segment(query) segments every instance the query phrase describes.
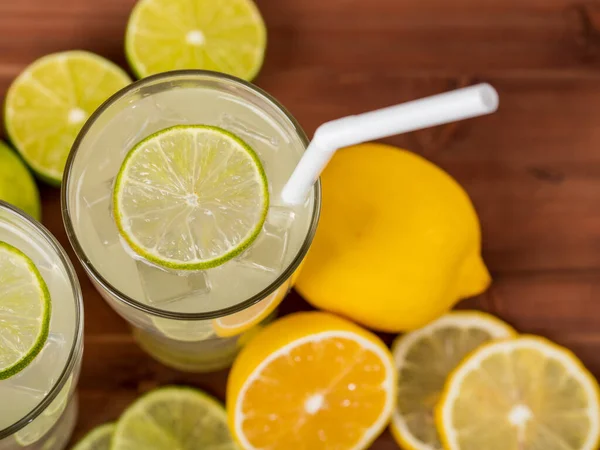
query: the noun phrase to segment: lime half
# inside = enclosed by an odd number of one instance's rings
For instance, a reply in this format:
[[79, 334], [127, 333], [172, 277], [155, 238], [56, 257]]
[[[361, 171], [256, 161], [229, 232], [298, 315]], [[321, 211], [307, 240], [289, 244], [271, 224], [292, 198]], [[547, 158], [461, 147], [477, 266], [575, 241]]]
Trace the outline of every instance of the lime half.
[[111, 445], [111, 450], [174, 450], [237, 450], [228, 428], [226, 411], [220, 403], [208, 395], [196, 389], [180, 387], [164, 387], [151, 392], [143, 396], [131, 405], [118, 420]]
[[5, 107], [5, 119], [7, 132], [14, 145], [34, 172], [43, 180], [54, 185], [60, 185], [66, 160], [76, 136], [87, 119], [106, 99], [131, 82], [127, 74], [113, 63], [97, 55], [82, 51], [68, 51], [44, 56], [30, 65], [12, 83], [7, 93]]
[[179, 69], [203, 69], [227, 73], [249, 81], [256, 76], [262, 64], [266, 45], [266, 30], [261, 16], [255, 4], [250, 0], [140, 0], [135, 7], [128, 22], [126, 34], [126, 54], [133, 71], [141, 78], [152, 74]]
[[21, 159], [17, 154], [0, 140], [0, 200], [3, 200], [21, 209], [39, 221], [41, 217], [41, 204], [37, 186], [31, 174]]
[[0, 240], [0, 380], [6, 379], [23, 370], [41, 351], [48, 336], [51, 308], [50, 294], [45, 282], [32, 260], [19, 250]]
[[199, 270], [218, 266], [243, 252], [257, 237], [265, 220], [269, 204], [267, 179], [259, 158], [249, 146], [236, 136], [220, 128], [200, 125], [173, 127], [157, 132], [136, 145], [126, 157], [116, 178], [113, 201], [114, 215], [120, 233], [134, 251], [147, 260], [163, 267], [185, 270]]
[[115, 424], [111, 423], [105, 424], [95, 428], [91, 431], [80, 441], [75, 446], [72, 450], [109, 450], [115, 427]]

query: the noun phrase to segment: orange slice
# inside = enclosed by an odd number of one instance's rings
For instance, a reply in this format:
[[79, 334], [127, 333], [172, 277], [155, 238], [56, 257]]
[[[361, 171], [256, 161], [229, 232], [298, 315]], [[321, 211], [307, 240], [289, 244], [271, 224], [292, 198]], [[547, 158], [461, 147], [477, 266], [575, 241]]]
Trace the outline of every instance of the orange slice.
[[231, 371], [227, 389], [227, 405], [230, 427], [240, 446], [246, 450], [333, 449], [356, 450], [365, 449], [380, 433], [388, 422], [394, 407], [396, 380], [396, 373], [390, 352], [377, 336], [346, 320], [324, 312], [295, 313], [278, 320], [264, 329], [242, 350]]
[[271, 314], [281, 302], [289, 290], [289, 283], [284, 283], [281, 287], [272, 294], [266, 298], [246, 309], [237, 313], [232, 314], [213, 320], [212, 325], [215, 332], [219, 337], [229, 337], [241, 334], [258, 324]]

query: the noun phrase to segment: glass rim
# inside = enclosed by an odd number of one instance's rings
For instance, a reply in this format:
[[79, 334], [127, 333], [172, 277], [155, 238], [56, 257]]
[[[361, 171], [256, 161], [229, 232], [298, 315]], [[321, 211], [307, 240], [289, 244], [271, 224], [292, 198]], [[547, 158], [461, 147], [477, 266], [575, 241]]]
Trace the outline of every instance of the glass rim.
[[154, 82], [176, 78], [195, 77], [203, 77], [224, 80], [240, 85], [272, 105], [284, 115], [290, 122], [305, 148], [309, 145], [309, 140], [301, 126], [288, 110], [269, 94], [251, 83], [228, 74], [205, 70], [176, 70], [157, 74], [135, 81], [118, 91], [106, 100], [88, 119], [78, 134], [73, 144], [66, 163], [61, 188], [61, 205], [63, 221], [68, 238], [74, 251], [87, 273], [92, 279], [121, 303], [152, 316], [173, 320], [192, 321], [211, 320], [240, 312], [259, 302], [277, 290], [296, 270], [306, 255], [315, 235], [321, 208], [321, 189], [320, 180], [316, 181], [313, 188], [314, 194], [314, 202], [310, 225], [305, 238], [296, 255], [279, 276], [264, 289], [243, 301], [228, 307], [208, 312], [188, 313], [169, 311], [154, 307], [136, 300], [125, 294], [116, 288], [102, 276], [87, 256], [81, 245], [77, 236], [72, 222], [67, 192], [75, 158], [87, 133], [103, 113], [115, 103], [136, 89]]
[[0, 430], [0, 440], [8, 437], [14, 434], [27, 425], [40, 415], [46, 409], [62, 390], [73, 371], [82, 354], [83, 332], [83, 298], [79, 282], [74, 268], [65, 250], [58, 241], [45, 226], [19, 209], [1, 200], [0, 201], [0, 210], [4, 210], [17, 216], [32, 226], [45, 238], [52, 248], [57, 254], [68, 275], [68, 279], [72, 289], [75, 302], [75, 322], [76, 330], [71, 348], [65, 365], [57, 381], [46, 396], [27, 414], [16, 422], [9, 426]]

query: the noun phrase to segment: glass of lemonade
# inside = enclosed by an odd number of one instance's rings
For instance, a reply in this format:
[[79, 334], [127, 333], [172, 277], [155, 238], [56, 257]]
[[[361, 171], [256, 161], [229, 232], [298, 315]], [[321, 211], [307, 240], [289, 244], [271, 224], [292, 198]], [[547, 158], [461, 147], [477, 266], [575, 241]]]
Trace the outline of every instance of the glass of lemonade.
[[[287, 206], [279, 199], [281, 191], [307, 146], [306, 136], [296, 121], [277, 101], [255, 86], [227, 75], [204, 71], [177, 71], [151, 76], [132, 84], [113, 96], [93, 114], [76, 139], [67, 164], [62, 189], [63, 216], [69, 239], [88, 274], [102, 296], [118, 313], [133, 325], [134, 336], [142, 348], [164, 364], [186, 371], [211, 371], [229, 366], [243, 343], [266, 321], [274, 315], [277, 307], [292, 286], [299, 267], [311, 244], [317, 225], [320, 206], [320, 187], [317, 182], [303, 206]], [[156, 261], [153, 257], [164, 250], [174, 260], [189, 252], [199, 258], [238, 239], [235, 228], [244, 225], [247, 204], [258, 200], [261, 195], [265, 196], [263, 222], [258, 221], [251, 240], [221, 260], [193, 267]], [[240, 165], [233, 162], [240, 154], [246, 158], [251, 152], [262, 175], [238, 184]], [[151, 156], [151, 163], [141, 164], [132, 176], [121, 175], [127, 163], [131, 166], [143, 152]], [[130, 195], [122, 204], [139, 213], [123, 226], [123, 212], [116, 191]], [[244, 188], [263, 179], [265, 195]], [[177, 134], [182, 127], [184, 136], [177, 144], [162, 137]], [[216, 144], [197, 144], [207, 136], [216, 135]], [[154, 243], [141, 249], [135, 245], [147, 238]], [[228, 153], [230, 143], [239, 151]], [[127, 232], [139, 234], [128, 240]], [[158, 143], [147, 144], [158, 135]], [[173, 186], [164, 181], [173, 177]]]
[[[0, 450], [26, 449], [47, 450], [61, 449], [65, 447], [74, 428], [77, 414], [77, 403], [74, 393], [80, 369], [83, 347], [83, 311], [82, 296], [75, 272], [66, 254], [54, 237], [40, 224], [10, 205], [0, 201], [0, 262], [2, 269], [0, 276], [0, 325], [5, 333], [13, 329], [7, 340], [3, 338], [4, 349], [11, 349], [19, 346], [22, 335], [31, 323], [31, 314], [35, 314], [35, 308], [24, 308], [15, 313], [15, 309], [20, 307], [31, 286], [22, 282], [20, 261], [30, 261], [37, 269], [37, 276], [41, 276], [49, 294], [50, 313], [47, 339], [41, 341], [41, 349], [33, 359], [20, 370], [0, 381]], [[0, 355], [1, 362], [5, 363], [4, 358], [11, 352]]]

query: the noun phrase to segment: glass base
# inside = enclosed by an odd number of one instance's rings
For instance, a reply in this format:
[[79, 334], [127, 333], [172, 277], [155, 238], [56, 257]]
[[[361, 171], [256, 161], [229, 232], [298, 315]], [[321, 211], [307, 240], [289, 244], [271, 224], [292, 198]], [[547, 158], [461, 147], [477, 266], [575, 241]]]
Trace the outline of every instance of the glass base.
[[156, 360], [165, 365], [181, 371], [199, 373], [216, 371], [227, 368], [231, 365], [241, 348], [238, 342], [238, 337], [234, 337], [225, 339], [217, 337], [195, 342], [187, 342], [170, 339], [138, 328], [132, 327], [133, 336], [143, 350]]
[[277, 308], [263, 320], [263, 321], [238, 335], [225, 338], [212, 334], [207, 338], [196, 341], [183, 341], [170, 338], [161, 333], [152, 332], [145, 329], [132, 326], [132, 331], [134, 338], [140, 347], [154, 359], [167, 366], [181, 371], [199, 373], [218, 371], [230, 367], [238, 354], [246, 343], [253, 338], [255, 334], [274, 319], [277, 315]]
[[50, 433], [44, 444], [38, 448], [45, 450], [62, 450], [66, 448], [70, 440], [76, 424], [78, 415], [78, 398], [77, 393], [74, 393], [66, 409], [58, 423]]
[[78, 411], [78, 401], [77, 394], [74, 393], [64, 411], [51, 429], [38, 440], [28, 445], [24, 445], [18, 442], [14, 434], [5, 439], [0, 441], [0, 450], [64, 450], [69, 442], [77, 421]]

